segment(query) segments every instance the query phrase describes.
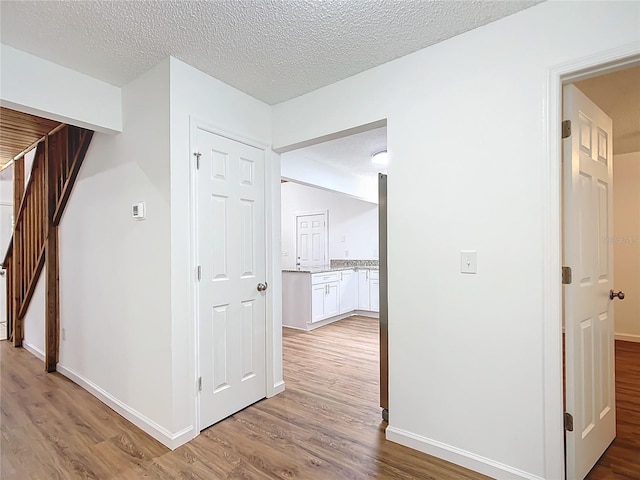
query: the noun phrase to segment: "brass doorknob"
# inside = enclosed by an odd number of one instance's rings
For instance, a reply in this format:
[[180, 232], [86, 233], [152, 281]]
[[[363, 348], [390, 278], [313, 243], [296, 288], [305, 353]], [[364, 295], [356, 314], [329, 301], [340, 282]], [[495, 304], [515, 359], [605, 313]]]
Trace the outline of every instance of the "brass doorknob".
[[625, 295], [623, 291], [615, 292], [611, 288], [610, 293], [610, 299], [612, 300], [617, 297], [618, 299], [623, 300], [625, 297]]

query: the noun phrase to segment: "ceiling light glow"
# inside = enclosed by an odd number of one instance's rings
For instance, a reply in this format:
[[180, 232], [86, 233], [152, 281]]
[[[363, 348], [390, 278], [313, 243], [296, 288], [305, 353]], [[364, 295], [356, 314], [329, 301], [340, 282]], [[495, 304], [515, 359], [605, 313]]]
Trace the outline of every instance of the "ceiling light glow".
[[388, 163], [388, 154], [386, 150], [382, 150], [384, 151], [377, 152], [372, 155], [371, 158], [372, 163], [379, 165], [387, 165]]

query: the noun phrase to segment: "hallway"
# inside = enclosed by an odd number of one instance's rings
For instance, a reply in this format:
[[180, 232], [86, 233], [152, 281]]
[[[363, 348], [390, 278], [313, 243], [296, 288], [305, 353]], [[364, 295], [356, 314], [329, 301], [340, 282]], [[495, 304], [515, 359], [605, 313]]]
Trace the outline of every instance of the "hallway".
[[378, 402], [378, 323], [374, 318], [352, 317], [311, 332], [284, 329], [284, 368], [287, 390], [274, 398], [263, 400], [203, 431], [200, 436], [172, 452], [121, 417], [84, 390], [57, 373], [45, 375], [42, 362], [23, 349], [15, 349], [7, 342], [0, 342], [1, 396], [0, 415], [0, 476], [3, 480], [96, 478], [100, 480], [149, 478], [163, 480], [183, 478], [193, 480], [234, 479], [367, 480], [372, 479], [479, 480], [487, 477], [385, 440]]

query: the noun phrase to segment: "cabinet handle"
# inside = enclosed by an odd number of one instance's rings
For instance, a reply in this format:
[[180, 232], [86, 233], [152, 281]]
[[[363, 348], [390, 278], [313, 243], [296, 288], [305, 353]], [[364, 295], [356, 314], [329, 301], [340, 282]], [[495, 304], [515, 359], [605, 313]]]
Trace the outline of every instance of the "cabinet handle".
[[329, 293], [329, 286], [327, 283], [325, 286], [325, 294], [328, 295]]
[[369, 270], [366, 270], [366, 278], [368, 281], [369, 277]]

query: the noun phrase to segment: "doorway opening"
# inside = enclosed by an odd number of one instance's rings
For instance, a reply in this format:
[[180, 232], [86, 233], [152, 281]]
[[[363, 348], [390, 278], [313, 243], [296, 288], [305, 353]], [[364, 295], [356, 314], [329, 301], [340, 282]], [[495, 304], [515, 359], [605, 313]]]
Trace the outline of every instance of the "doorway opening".
[[350, 415], [376, 411], [379, 419], [381, 406], [380, 389], [386, 390], [386, 380], [381, 380], [379, 367], [387, 361], [381, 358], [381, 325], [380, 304], [387, 305], [381, 295], [387, 291], [379, 288], [386, 270], [379, 270], [385, 254], [381, 250], [379, 216], [379, 175], [386, 174], [386, 166], [374, 163], [371, 156], [387, 149], [386, 123], [377, 123], [327, 137], [281, 154], [281, 263], [283, 271], [283, 365], [286, 385], [297, 385], [314, 394], [330, 398], [350, 407]]
[[[563, 121], [569, 118], [573, 103], [579, 103], [576, 120], [571, 126], [571, 138], [564, 139], [563, 214], [563, 264], [572, 267], [571, 283], [563, 289], [563, 365], [565, 420], [566, 478], [608, 479], [613, 471], [622, 469], [640, 476], [640, 463], [633, 453], [635, 446], [632, 432], [640, 426], [640, 377], [633, 368], [640, 360], [640, 261], [640, 113], [640, 66], [637, 65], [565, 84]], [[613, 126], [610, 133], [597, 117], [600, 111], [612, 120]], [[602, 436], [599, 448], [589, 443], [588, 437], [595, 434]], [[612, 426], [598, 431], [608, 417]], [[584, 106], [586, 102], [593, 103], [597, 111]]]

